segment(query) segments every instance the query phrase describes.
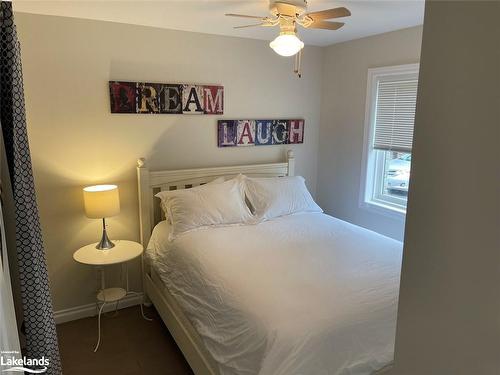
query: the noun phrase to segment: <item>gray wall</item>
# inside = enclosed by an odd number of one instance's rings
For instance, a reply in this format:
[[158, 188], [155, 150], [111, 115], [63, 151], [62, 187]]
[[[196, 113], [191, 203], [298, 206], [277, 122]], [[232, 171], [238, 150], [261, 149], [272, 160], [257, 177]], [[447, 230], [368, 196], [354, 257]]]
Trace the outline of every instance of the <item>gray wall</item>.
[[319, 203], [329, 214], [400, 240], [403, 238], [404, 220], [380, 215], [359, 207], [359, 196], [362, 158], [367, 76], [369, 68], [419, 62], [422, 27], [416, 27], [334, 45], [326, 48], [323, 70], [323, 87], [321, 121], [317, 196]]
[[426, 6], [419, 88], [414, 139], [412, 175], [406, 230], [396, 345], [396, 374], [411, 375], [491, 375], [500, 373], [500, 164], [500, 95], [500, 2], [450, 2], [430, 1]]
[[[318, 147], [323, 49], [316, 47], [305, 47], [303, 79], [298, 79], [292, 72], [292, 61], [276, 55], [264, 41], [209, 35], [71, 18], [44, 16], [16, 13], [16, 19], [22, 50], [29, 137], [55, 311], [93, 302], [97, 281], [92, 268], [77, 264], [72, 259], [73, 252], [83, 245], [98, 241], [101, 228], [99, 220], [86, 219], [83, 211], [82, 186], [99, 183], [117, 183], [120, 189], [122, 211], [119, 216], [108, 219], [110, 237], [138, 240], [139, 234], [136, 174], [136, 158], [147, 157], [151, 168], [168, 169], [282, 161], [288, 148], [294, 149], [296, 156], [296, 173], [303, 175], [314, 193], [317, 177], [317, 151]], [[252, 118], [301, 117], [305, 119], [305, 144], [299, 145], [218, 149], [216, 143], [216, 121], [219, 116], [137, 115], [110, 114], [108, 84], [109, 80], [196, 83], [219, 83], [225, 86], [225, 118]], [[133, 272], [132, 287], [139, 290], [138, 275]], [[139, 265], [136, 261], [131, 268], [137, 271]], [[110, 285], [118, 280], [111, 275]]]

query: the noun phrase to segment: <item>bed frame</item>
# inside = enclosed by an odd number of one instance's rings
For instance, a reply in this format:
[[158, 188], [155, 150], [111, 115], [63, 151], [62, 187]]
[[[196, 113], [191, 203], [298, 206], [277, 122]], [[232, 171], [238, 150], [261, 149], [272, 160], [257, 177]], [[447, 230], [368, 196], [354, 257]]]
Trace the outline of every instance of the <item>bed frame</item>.
[[[161, 191], [184, 189], [202, 185], [218, 177], [232, 177], [241, 173], [251, 177], [262, 177], [293, 176], [295, 163], [294, 155], [292, 150], [287, 150], [286, 155], [286, 161], [279, 163], [260, 164], [220, 167], [163, 171], [150, 171], [144, 158], [137, 160], [137, 167], [139, 202], [140, 232], [141, 242], [145, 249], [149, 242], [152, 231], [156, 224], [164, 218], [158, 199], [153, 196]], [[218, 366], [212, 357], [205, 348], [199, 336], [173, 297], [163, 285], [155, 270], [143, 260], [143, 286], [145, 298], [145, 302], [152, 302], [196, 375], [219, 375]]]
[[[253, 177], [294, 176], [295, 162], [293, 151], [289, 149], [286, 153], [286, 161], [281, 163], [275, 163], [178, 170], [150, 171], [144, 158], [137, 160], [137, 169], [139, 200], [140, 234], [142, 245], [147, 248], [154, 225], [164, 219], [159, 200], [153, 197], [160, 191], [184, 189], [205, 184], [218, 177], [232, 177], [241, 173]], [[145, 303], [153, 303], [155, 307], [193, 371], [197, 375], [220, 375], [217, 363], [206, 349], [200, 337], [173, 297], [164, 286], [154, 269], [143, 260], [143, 287], [145, 299]], [[375, 374], [386, 373], [387, 367]]]

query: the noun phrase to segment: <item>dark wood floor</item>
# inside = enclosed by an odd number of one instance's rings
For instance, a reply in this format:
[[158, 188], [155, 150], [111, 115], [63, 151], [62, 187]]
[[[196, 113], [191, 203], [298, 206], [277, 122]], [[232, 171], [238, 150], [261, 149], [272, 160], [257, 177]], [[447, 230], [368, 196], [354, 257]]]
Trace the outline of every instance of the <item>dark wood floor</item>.
[[171, 375], [189, 375], [193, 374], [185, 359], [154, 308], [144, 308], [147, 316], [154, 319], [150, 322], [142, 319], [139, 306], [118, 310], [116, 317], [111, 313], [101, 318], [102, 330], [101, 344], [97, 353], [93, 352], [97, 337], [97, 317], [87, 318], [58, 325], [57, 328], [64, 375], [99, 375], [103, 374], [138, 375], [166, 374]]

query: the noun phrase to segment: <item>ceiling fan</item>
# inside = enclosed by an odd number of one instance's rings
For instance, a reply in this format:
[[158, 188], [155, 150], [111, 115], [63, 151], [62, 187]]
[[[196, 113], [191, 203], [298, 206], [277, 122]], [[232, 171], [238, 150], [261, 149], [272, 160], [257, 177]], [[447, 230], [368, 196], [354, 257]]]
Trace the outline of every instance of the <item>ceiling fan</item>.
[[270, 10], [271, 16], [264, 17], [238, 14], [226, 14], [226, 16], [257, 19], [261, 21], [255, 24], [236, 26], [235, 29], [260, 26], [267, 27], [280, 26], [280, 35], [270, 43], [270, 47], [278, 54], [284, 56], [292, 56], [297, 54], [304, 47], [304, 43], [297, 37], [297, 31], [296, 26], [299, 25], [307, 29], [315, 29], [336, 30], [342, 27], [345, 23], [326, 21], [335, 18], [347, 17], [352, 14], [346, 7], [340, 7], [326, 10], [307, 13], [307, 0], [282, 0], [276, 1], [270, 0]]

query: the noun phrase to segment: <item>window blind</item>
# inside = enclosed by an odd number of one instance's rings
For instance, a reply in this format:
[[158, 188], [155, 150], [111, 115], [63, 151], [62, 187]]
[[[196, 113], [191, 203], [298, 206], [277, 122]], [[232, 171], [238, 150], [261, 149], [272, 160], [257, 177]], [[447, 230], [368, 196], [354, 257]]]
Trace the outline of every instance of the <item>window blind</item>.
[[374, 148], [382, 150], [405, 152], [411, 152], [414, 125], [418, 80], [416, 79], [407, 79], [403, 80], [379, 81], [377, 87], [376, 112], [375, 121]]

